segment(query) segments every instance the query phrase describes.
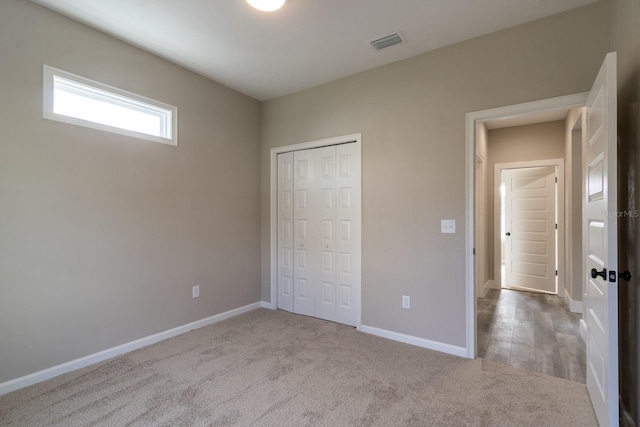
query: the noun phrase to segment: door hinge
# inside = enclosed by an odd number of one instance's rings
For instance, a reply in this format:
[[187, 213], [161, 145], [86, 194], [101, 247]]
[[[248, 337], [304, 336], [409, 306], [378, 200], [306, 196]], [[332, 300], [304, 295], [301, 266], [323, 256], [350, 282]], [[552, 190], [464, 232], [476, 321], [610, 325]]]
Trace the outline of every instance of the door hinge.
[[473, 248], [473, 255], [476, 255], [476, 250], [477, 249]]
[[555, 227], [556, 231], [558, 229], [558, 225], [556, 222]]
[[555, 270], [555, 275], [558, 276], [558, 270]]
[[556, 176], [555, 178], [555, 182], [557, 183], [558, 182], [558, 178]]

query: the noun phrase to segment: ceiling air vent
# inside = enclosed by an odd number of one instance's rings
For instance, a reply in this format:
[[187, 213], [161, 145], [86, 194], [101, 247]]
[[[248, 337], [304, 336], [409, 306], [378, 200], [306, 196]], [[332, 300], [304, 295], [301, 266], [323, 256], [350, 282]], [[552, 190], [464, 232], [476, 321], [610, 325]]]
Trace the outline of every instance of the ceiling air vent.
[[371, 46], [376, 50], [381, 50], [405, 42], [404, 38], [401, 33], [398, 31], [394, 33], [371, 41], [370, 42]]

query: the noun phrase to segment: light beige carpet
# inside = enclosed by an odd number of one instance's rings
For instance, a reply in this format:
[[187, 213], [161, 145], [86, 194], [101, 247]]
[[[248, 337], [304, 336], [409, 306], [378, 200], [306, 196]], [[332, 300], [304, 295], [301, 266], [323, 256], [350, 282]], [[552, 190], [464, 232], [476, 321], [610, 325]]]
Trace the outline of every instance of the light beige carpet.
[[368, 335], [346, 326], [282, 312], [260, 309], [217, 324], [199, 329], [111, 360], [94, 365], [0, 397], [0, 426], [125, 426], [132, 425], [175, 426], [244, 425], [267, 426], [519, 426], [597, 426], [585, 385], [480, 360], [468, 360]]

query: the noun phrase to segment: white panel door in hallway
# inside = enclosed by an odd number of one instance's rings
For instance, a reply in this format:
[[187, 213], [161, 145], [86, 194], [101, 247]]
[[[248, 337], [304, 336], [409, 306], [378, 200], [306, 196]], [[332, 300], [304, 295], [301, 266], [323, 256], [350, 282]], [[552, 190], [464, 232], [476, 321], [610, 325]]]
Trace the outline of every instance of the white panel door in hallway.
[[[356, 156], [355, 143], [317, 148], [278, 154], [278, 308], [289, 311], [355, 326], [357, 321], [356, 305], [359, 298], [357, 286], [360, 259], [359, 212], [360, 201], [359, 184], [359, 160]], [[292, 224], [292, 235], [288, 234], [288, 224]], [[292, 171], [290, 181], [288, 173], [290, 166]], [[288, 292], [292, 282], [292, 295]], [[292, 193], [292, 204], [288, 205], [290, 198]]]
[[556, 217], [556, 179], [557, 175], [555, 166], [544, 166], [502, 170], [502, 181], [505, 193], [505, 237], [505, 275], [504, 284], [506, 288], [557, 294], [556, 277], [557, 264], [556, 259], [557, 248]]

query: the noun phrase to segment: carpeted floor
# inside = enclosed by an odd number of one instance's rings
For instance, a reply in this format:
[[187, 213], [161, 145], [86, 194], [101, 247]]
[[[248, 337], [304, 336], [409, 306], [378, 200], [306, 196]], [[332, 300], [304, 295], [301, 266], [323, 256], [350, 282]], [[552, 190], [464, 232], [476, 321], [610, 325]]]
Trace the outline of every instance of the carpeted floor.
[[597, 426], [585, 385], [478, 359], [468, 360], [368, 335], [346, 326], [282, 312], [260, 309], [211, 326], [205, 327], [108, 361], [97, 364], [0, 397], [0, 426], [126, 426], [130, 425], [183, 426], [369, 426]]

